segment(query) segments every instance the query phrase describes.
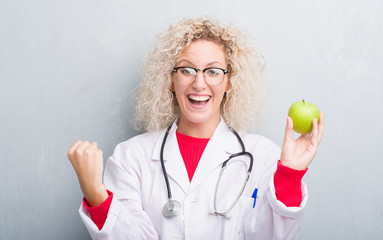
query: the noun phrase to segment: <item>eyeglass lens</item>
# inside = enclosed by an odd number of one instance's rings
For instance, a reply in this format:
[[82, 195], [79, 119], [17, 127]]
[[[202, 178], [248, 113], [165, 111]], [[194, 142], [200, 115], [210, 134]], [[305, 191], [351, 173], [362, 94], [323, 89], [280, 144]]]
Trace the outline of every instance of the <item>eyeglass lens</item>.
[[[210, 85], [218, 85], [222, 83], [224, 79], [224, 74], [225, 76], [224, 70], [219, 68], [207, 68], [202, 70], [205, 81]], [[196, 78], [198, 70], [193, 68], [187, 67], [181, 67], [177, 69], [176, 73], [177, 79], [181, 84], [190, 84], [194, 82]]]

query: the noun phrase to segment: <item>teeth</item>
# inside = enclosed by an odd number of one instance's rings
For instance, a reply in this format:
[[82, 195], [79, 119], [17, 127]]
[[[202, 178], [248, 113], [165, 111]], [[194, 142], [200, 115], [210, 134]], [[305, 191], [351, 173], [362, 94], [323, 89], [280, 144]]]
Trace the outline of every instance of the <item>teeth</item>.
[[210, 97], [208, 96], [201, 96], [193, 95], [189, 95], [189, 98], [195, 101], [205, 101], [209, 100]]

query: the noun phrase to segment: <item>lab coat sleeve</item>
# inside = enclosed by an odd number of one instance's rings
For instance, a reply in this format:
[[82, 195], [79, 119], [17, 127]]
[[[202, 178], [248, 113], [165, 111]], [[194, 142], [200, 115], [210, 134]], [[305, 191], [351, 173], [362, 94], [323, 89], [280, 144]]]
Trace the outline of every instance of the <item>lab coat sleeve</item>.
[[[282, 202], [278, 200], [275, 194], [274, 180], [274, 175], [277, 167], [277, 163], [280, 157], [280, 148], [275, 144], [270, 142], [262, 149], [266, 150], [265, 159], [260, 184], [260, 188], [266, 189], [261, 194], [260, 198], [257, 201], [257, 205], [254, 216], [252, 220], [250, 220], [254, 225], [255, 229], [253, 233], [264, 236], [261, 239], [271, 239], [275, 240], [279, 239], [284, 240], [297, 239], [299, 235], [299, 230], [302, 222], [303, 214], [303, 210], [307, 202], [308, 198], [306, 185], [302, 182], [302, 201], [300, 207], [286, 207]], [[247, 234], [247, 239], [253, 239], [249, 236], [256, 236], [251, 234]]]
[[[135, 161], [130, 161], [126, 158], [124, 148], [119, 144], [116, 148], [114, 153], [107, 161], [104, 174], [104, 183], [107, 188], [114, 193], [106, 221], [102, 229], [100, 231], [92, 220], [87, 210], [82, 205], [79, 209], [80, 215], [93, 240], [98, 239], [102, 240], [111, 239], [115, 240], [122, 239], [159, 239], [158, 234], [147, 214], [143, 209], [141, 201], [141, 194], [139, 169], [136, 165]], [[124, 163], [129, 162], [123, 166], [120, 159], [124, 159]]]

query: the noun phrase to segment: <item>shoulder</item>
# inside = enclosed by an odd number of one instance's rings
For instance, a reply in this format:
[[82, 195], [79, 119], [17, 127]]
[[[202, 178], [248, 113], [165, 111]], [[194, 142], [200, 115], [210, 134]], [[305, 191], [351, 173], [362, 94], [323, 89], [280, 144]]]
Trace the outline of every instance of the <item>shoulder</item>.
[[165, 130], [158, 130], [160, 131], [155, 131], [143, 133], [135, 136], [129, 139], [118, 144], [115, 148], [112, 158], [117, 158], [129, 156], [151, 156], [158, 143], [164, 135]]
[[246, 133], [242, 132], [243, 138], [244, 143], [246, 147], [246, 151], [250, 152], [254, 158], [254, 168], [255, 170], [253, 174], [261, 176], [266, 181], [262, 184], [268, 184], [270, 177], [274, 173], [277, 166], [277, 163], [280, 158], [281, 154], [281, 150], [279, 146], [273, 141], [268, 138], [256, 133]]
[[253, 152], [261, 152], [265, 154], [280, 155], [280, 147], [273, 141], [266, 137], [256, 133], [250, 133], [242, 131], [238, 132], [242, 138], [247, 149], [248, 149]]
[[163, 135], [164, 130], [158, 130], [160, 131], [155, 131], [143, 133], [135, 136], [129, 139], [118, 144], [116, 148], [127, 148], [131, 146], [137, 147], [141, 147], [153, 145], [156, 143], [159, 138], [159, 137]]
[[251, 133], [243, 131], [239, 131], [240, 136], [242, 137], [247, 144], [254, 145], [259, 145], [263, 146], [276, 147], [278, 148], [278, 146], [275, 142], [264, 136], [257, 133]]

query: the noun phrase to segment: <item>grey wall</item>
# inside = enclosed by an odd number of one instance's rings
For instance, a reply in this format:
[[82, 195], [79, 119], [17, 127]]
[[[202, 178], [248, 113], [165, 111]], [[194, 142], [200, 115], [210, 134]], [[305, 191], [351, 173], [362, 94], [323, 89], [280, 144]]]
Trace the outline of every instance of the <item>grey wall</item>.
[[383, 234], [382, 149], [383, 145], [383, 2], [378, 0], [362, 1], [347, 0], [329, 1], [275, 1], [265, 0], [207, 1], [197, 0], [192, 2], [171, 0], [156, 1], [100, 0], [69, 1], [51, 0], [0, 0], [0, 239], [90, 239], [77, 213], [82, 197], [75, 173], [66, 157], [67, 150], [76, 139], [97, 140], [107, 158], [116, 144], [137, 134], [128, 124], [134, 108], [131, 103], [131, 94], [138, 82], [138, 72], [144, 56], [152, 47], [156, 34], [166, 29], [168, 25], [184, 16], [207, 15], [248, 30], [257, 40], [258, 48], [264, 56], [268, 65], [267, 78], [270, 94], [265, 115], [258, 131], [281, 145], [283, 137], [286, 115], [289, 105], [303, 98], [318, 105], [326, 115], [326, 132], [318, 154], [305, 177], [310, 193], [310, 198], [300, 239], [379, 239]]

